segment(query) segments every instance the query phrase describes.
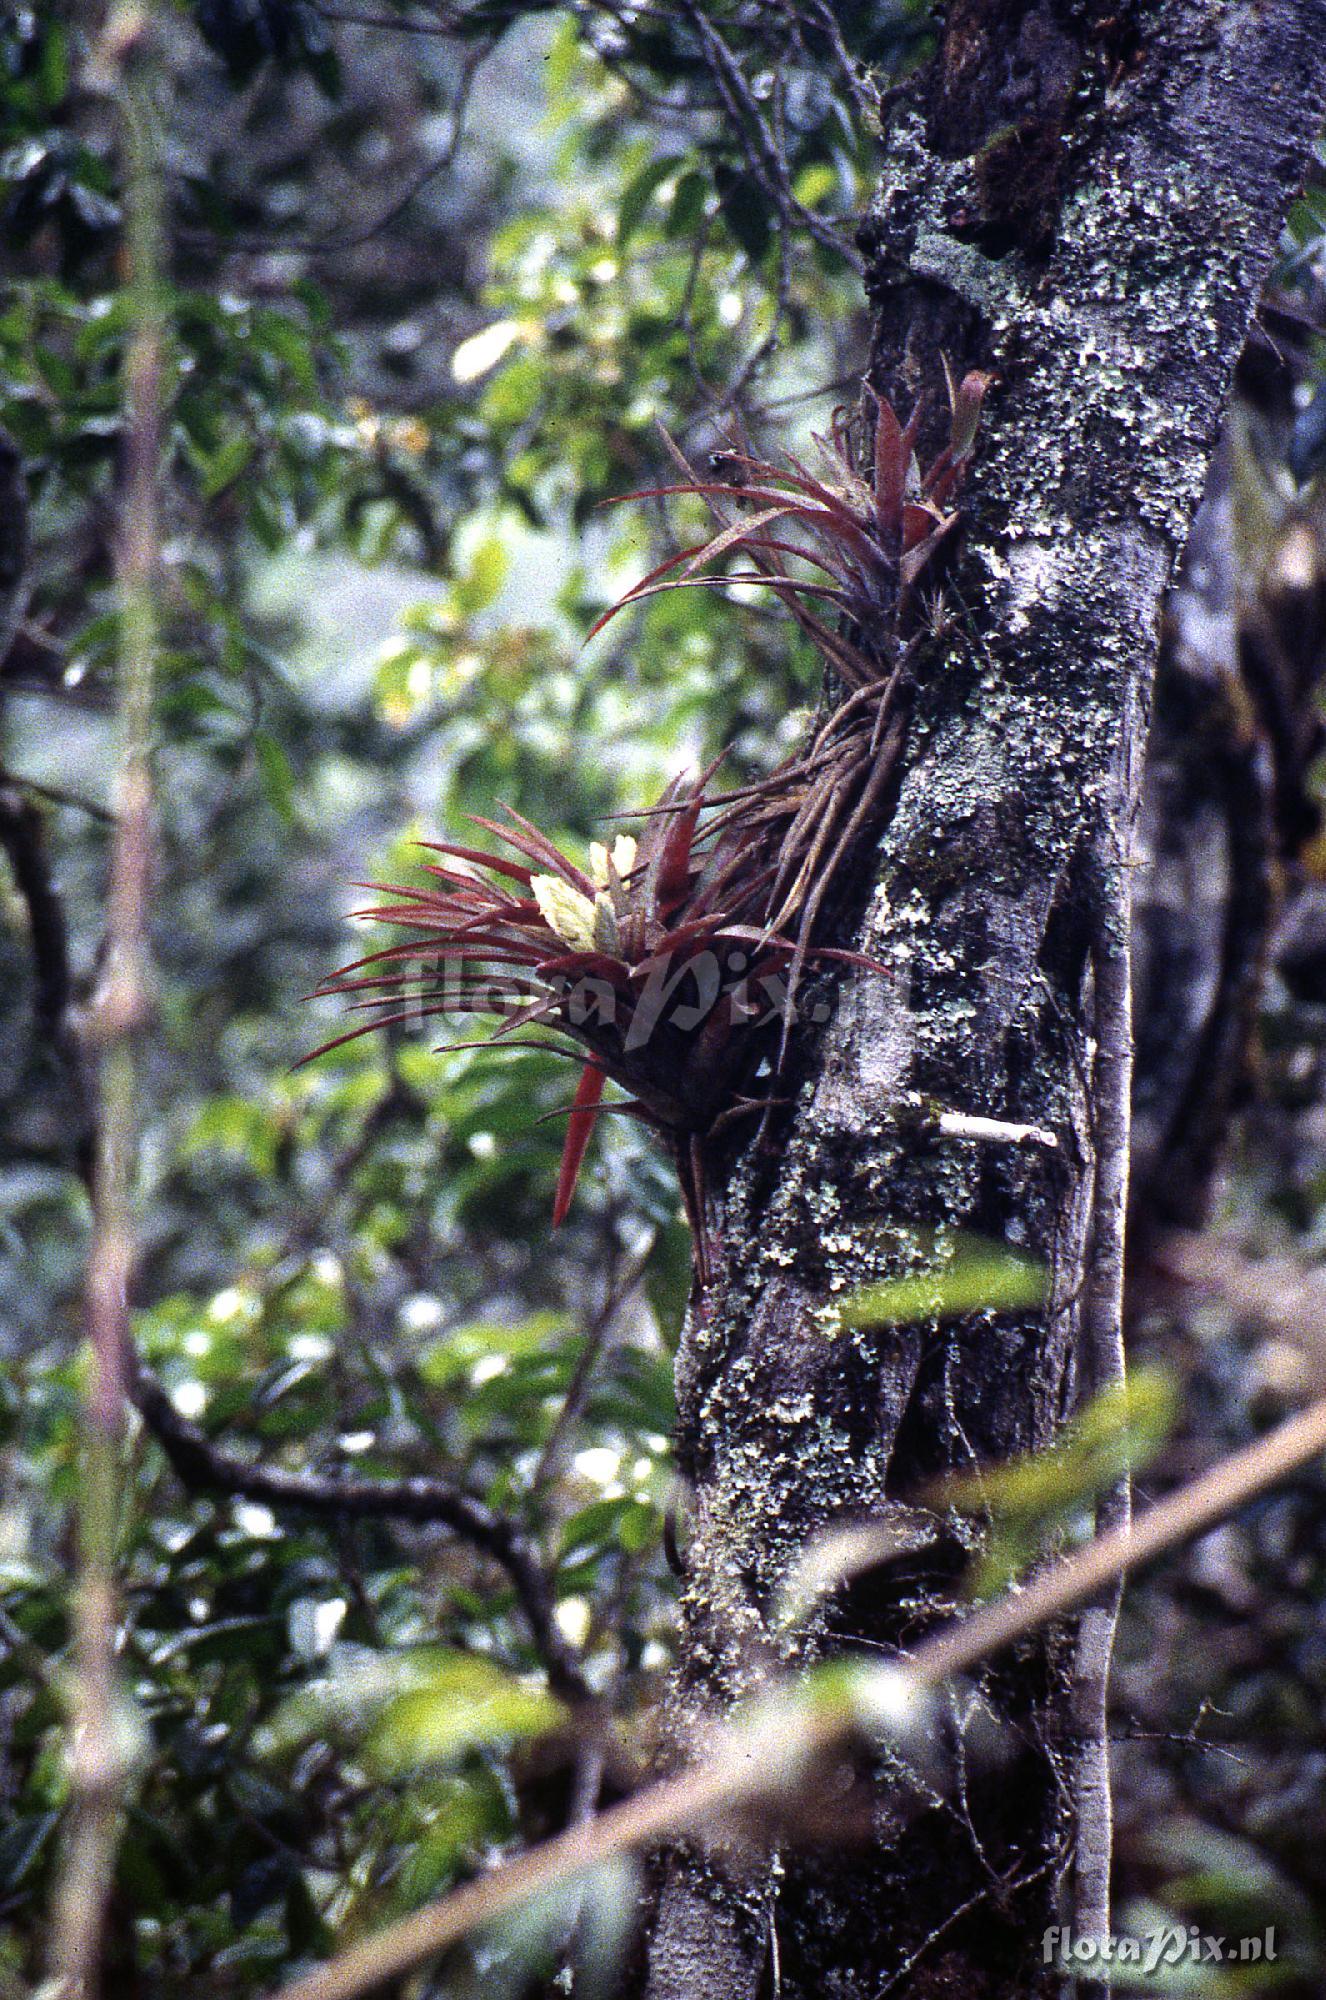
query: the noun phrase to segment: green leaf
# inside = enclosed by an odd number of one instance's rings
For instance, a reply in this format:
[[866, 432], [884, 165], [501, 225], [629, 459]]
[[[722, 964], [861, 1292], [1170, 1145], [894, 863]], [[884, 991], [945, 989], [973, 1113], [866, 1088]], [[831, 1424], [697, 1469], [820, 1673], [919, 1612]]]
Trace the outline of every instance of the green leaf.
[[563, 1567], [582, 1562], [600, 1552], [607, 1546], [615, 1546], [627, 1553], [637, 1553], [657, 1538], [659, 1523], [657, 1512], [649, 1502], [630, 1495], [622, 1495], [615, 1498], [594, 1501], [571, 1516], [563, 1527], [559, 1551], [559, 1565]]
[[653, 160], [627, 183], [618, 204], [617, 247], [620, 253], [625, 250], [644, 216], [652, 196], [660, 186], [678, 167], [678, 157], [669, 155]]
[[971, 1581], [975, 1595], [985, 1597], [1005, 1589], [1048, 1544], [1090, 1528], [1092, 1503], [1153, 1458], [1172, 1426], [1176, 1404], [1175, 1384], [1165, 1370], [1143, 1367], [1130, 1371], [1127, 1384], [1110, 1384], [1076, 1414], [1047, 1448], [945, 1483], [941, 1495], [946, 1506], [988, 1517], [991, 1531]]
[[461, 1774], [452, 1774], [433, 1782], [427, 1802], [427, 1829], [409, 1840], [404, 1865], [395, 1886], [394, 1904], [400, 1909], [411, 1909], [440, 1893], [454, 1875], [458, 1861], [504, 1828], [504, 1800], [500, 1789], [481, 1765]]
[[287, 754], [273, 736], [265, 730], [257, 730], [253, 737], [253, 747], [267, 799], [280, 819], [287, 825], [293, 825], [295, 817], [295, 776]]
[[1063, 1515], [1110, 1486], [1126, 1471], [1133, 1471], [1153, 1457], [1172, 1426], [1176, 1404], [1175, 1387], [1168, 1373], [1152, 1366], [1131, 1369], [1126, 1384], [1109, 1384], [1069, 1421], [1052, 1445], [951, 1483], [944, 1490], [950, 1505], [988, 1511], [1005, 1521], [1017, 1518], [1037, 1522]]
[[236, 431], [213, 453], [206, 456], [195, 450], [192, 454], [199, 468], [201, 497], [208, 502], [234, 484], [252, 460], [255, 448], [255, 440], [243, 431]]
[[474, 1746], [543, 1734], [564, 1720], [564, 1710], [545, 1689], [522, 1682], [490, 1662], [461, 1655], [439, 1656], [430, 1684], [398, 1697], [389, 1705], [367, 1747], [381, 1768], [401, 1772], [448, 1761]]
[[61, 25], [52, 24], [47, 34], [41, 53], [39, 80], [41, 95], [47, 107], [53, 111], [59, 107], [68, 92], [70, 79], [67, 32]]
[[761, 261], [771, 241], [771, 208], [768, 198], [753, 175], [735, 172], [721, 161], [715, 168], [715, 183], [723, 216], [731, 233], [753, 265]]
[[262, 1755], [289, 1753], [311, 1739], [330, 1734], [357, 1739], [380, 1772], [397, 1774], [452, 1760], [475, 1747], [543, 1733], [564, 1721], [563, 1707], [540, 1685], [515, 1676], [492, 1661], [461, 1652], [429, 1647], [395, 1654], [361, 1652], [341, 1648], [329, 1678], [312, 1683], [283, 1703], [260, 1736]]
[[547, 386], [548, 364], [542, 357], [523, 356], [511, 361], [496, 375], [485, 392], [481, 407], [485, 420], [494, 425], [518, 425], [528, 420], [539, 406]]
[[803, 168], [797, 176], [793, 184], [793, 193], [796, 199], [806, 207], [816, 208], [822, 205], [834, 191], [838, 183], [838, 177], [832, 165], [824, 161], [815, 161]]
[[487, 608], [499, 594], [508, 574], [509, 558], [503, 542], [495, 536], [487, 536], [475, 547], [466, 571], [453, 585], [452, 595], [457, 611], [463, 619]]
[[709, 184], [704, 174], [693, 168], [682, 175], [676, 186], [665, 227], [665, 235], [672, 240], [693, 237], [699, 229], [704, 219]]
[[1049, 1273], [1041, 1262], [1000, 1244], [970, 1234], [955, 1237], [945, 1253], [925, 1268], [902, 1277], [863, 1287], [844, 1300], [838, 1311], [842, 1326], [865, 1327], [949, 1318], [976, 1311], [1019, 1311], [1040, 1307], [1045, 1301]]
[[542, 1311], [516, 1322], [474, 1322], [459, 1327], [430, 1344], [418, 1360], [419, 1373], [434, 1388], [444, 1388], [482, 1362], [500, 1359], [507, 1362], [539, 1351], [567, 1327], [566, 1316], [552, 1311]]

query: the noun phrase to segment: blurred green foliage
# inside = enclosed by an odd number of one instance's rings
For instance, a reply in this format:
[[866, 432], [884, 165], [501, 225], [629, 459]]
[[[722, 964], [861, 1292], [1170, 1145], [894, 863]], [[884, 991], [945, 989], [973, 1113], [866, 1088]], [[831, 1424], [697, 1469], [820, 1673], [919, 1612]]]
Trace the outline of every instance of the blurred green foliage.
[[1157, 1456], [1176, 1420], [1176, 1391], [1172, 1376], [1155, 1365], [1131, 1368], [1125, 1384], [1110, 1384], [1095, 1395], [1066, 1424], [1050, 1449], [1018, 1458], [949, 1483], [936, 1501], [985, 1518], [990, 1530], [970, 1582], [974, 1592], [985, 1597], [1003, 1591], [1037, 1557], [1066, 1538], [1083, 1539], [1095, 1532], [1094, 1504], [1126, 1478], [1133, 1479]]
[[[568, 1076], [548, 1055], [432, 1052], [427, 1035], [376, 1035], [296, 1071], [291, 1065], [344, 1023], [300, 996], [364, 944], [344, 924], [370, 880], [408, 880], [428, 839], [505, 800], [580, 853], [611, 814], [649, 803], [674, 770], [732, 742], [734, 770], [763, 770], [787, 748], [815, 678], [781, 620], [698, 597], [660, 599], [585, 651], [587, 624], [669, 544], [660, 512], [600, 506], [658, 475], [660, 419], [695, 447], [725, 424], [821, 420], [838, 389], [765, 413], [762, 403], [847, 376], [861, 335], [849, 264], [825, 246], [780, 244], [743, 181], [736, 136], [695, 95], [695, 49], [604, 55], [570, 9], [470, 7], [462, 41], [485, 51], [454, 191], [384, 227], [386, 246], [434, 245], [429, 283], [451, 317], [445, 362], [383, 394], [385, 335], [342, 257], [280, 251], [289, 188], [316, 205], [327, 132], [373, 135], [375, 62], [392, 32], [336, 32], [334, 67], [300, 38], [234, 47], [235, 22], [211, 6], [202, 23], [229, 69], [204, 59], [189, 9], [163, 17], [160, 109], [177, 251], [168, 281], [154, 947], [159, 985], [144, 1057], [138, 1346], [183, 1415], [241, 1458], [383, 1480], [442, 1471], [526, 1533], [547, 1570], [563, 1640], [641, 1755], [670, 1645], [673, 1584], [662, 1555], [674, 1343], [689, 1281], [689, 1248], [669, 1171], [627, 1120], [607, 1126], [567, 1228], [547, 1237]], [[435, 1893], [502, 1848], [556, 1829], [591, 1779], [505, 1572], [443, 1530], [372, 1520], [340, 1525], [250, 1502], [191, 1498], [140, 1429], [121, 1531], [123, 1695], [137, 1762], [110, 1918], [109, 1990], [248, 1992]], [[44, 803], [46, 849], [68, 932], [72, 1016], [96, 987], [117, 618], [112, 580], [123, 445], [120, 369], [126, 322], [113, 107], [98, 93], [87, 34], [62, 11], [19, 7], [0, 29], [0, 202], [21, 266], [0, 307], [0, 420], [21, 453], [31, 508], [30, 601], [0, 684], [0, 761]], [[0, 1174], [6, 1483], [1, 1528], [0, 1986], [34, 1976], [68, 1784], [61, 1747], [70, 1608], [65, 1512], [79, 1480], [77, 1343], [89, 1212], [77, 1162], [89, 1106], [66, 1052], [34, 1013], [26, 911], [6, 877], [0, 944], [0, 1082], [10, 1143]], [[633, 1894], [628, 1873], [475, 1949], [449, 1976], [496, 1993], [581, 1939], [582, 1984], [610, 1960]], [[863, 122], [808, 71], [790, 159], [799, 202], [849, 228], [871, 167]], [[278, 181], [263, 149], [284, 120], [300, 138]], [[418, 66], [446, 102], [458, 71], [428, 45]], [[730, 24], [744, 61], [762, 32], [748, 9]], [[676, 108], [655, 113], [636, 87], [651, 73]], [[413, 143], [432, 145], [422, 86]]]
[[912, 1245], [927, 1261], [904, 1276], [861, 1287], [844, 1300], [838, 1312], [841, 1325], [852, 1327], [903, 1325], [918, 1321], [941, 1320], [986, 1309], [992, 1313], [1042, 1305], [1049, 1277], [1040, 1262], [968, 1233], [940, 1245], [932, 1241]]

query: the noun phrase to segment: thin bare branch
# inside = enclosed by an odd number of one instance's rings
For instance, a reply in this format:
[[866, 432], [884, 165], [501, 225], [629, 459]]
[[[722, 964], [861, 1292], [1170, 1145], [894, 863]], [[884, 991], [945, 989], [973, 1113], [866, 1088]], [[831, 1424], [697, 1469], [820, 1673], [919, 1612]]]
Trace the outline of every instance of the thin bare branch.
[[[76, 1666], [69, 1721], [70, 1810], [52, 1912], [49, 1967], [58, 2000], [94, 2000], [99, 1990], [103, 1933], [133, 1751], [117, 1669], [116, 1533], [120, 1509], [129, 1345], [128, 1306], [133, 1260], [133, 1184], [138, 1117], [136, 1040], [147, 1014], [150, 979], [147, 921], [152, 835], [150, 735], [157, 633], [158, 497], [163, 330], [158, 156], [151, 91], [152, 21], [147, 7], [122, 5], [111, 15], [100, 57], [119, 90], [126, 172], [126, 245], [130, 275], [130, 324], [124, 364], [126, 475], [116, 558], [121, 620], [118, 735], [104, 981], [88, 1025], [88, 1041], [99, 1058], [97, 1140], [92, 1180], [93, 1232], [85, 1287], [89, 1366], [82, 1416], [83, 1455], [74, 1618]], [[48, 998], [61, 1027], [67, 999], [67, 963]]]
[[579, 1416], [589, 1384], [606, 1340], [619, 1313], [643, 1280], [657, 1241], [656, 1232], [651, 1229], [643, 1246], [611, 1283], [602, 1304], [587, 1327], [582, 1348], [566, 1390], [561, 1407], [544, 1444], [530, 1482], [532, 1491], [538, 1493], [557, 1468], [567, 1435]]
[[[1094, 1164], [1090, 1261], [1082, 1306], [1079, 1400], [1125, 1388], [1124, 1291], [1131, 1128], [1132, 1072], [1130, 886], [1127, 854], [1103, 856], [1097, 892], [1094, 980], [1095, 1051], [1092, 1097]], [[1108, 1726], [1109, 1675], [1122, 1596], [1122, 1573], [1104, 1601], [1085, 1607], [1079, 1620], [1072, 1701], [1077, 1743], [1073, 1767], [1075, 1804], [1074, 1929], [1076, 1936], [1102, 1941], [1109, 1938], [1113, 1816]], [[1097, 1532], [1127, 1532], [1131, 1518], [1131, 1487], [1126, 1469], [1115, 1486], [1102, 1495], [1096, 1509]], [[1082, 1980], [1080, 2000], [1103, 2000], [1105, 1985], [1090, 1978]]]
[[794, 196], [788, 164], [732, 51], [696, 0], [684, 0], [685, 14], [697, 33], [723, 106], [738, 131], [750, 136], [745, 156], [752, 173], [774, 206], [785, 228], [795, 219], [819, 243], [835, 253], [857, 272], [864, 270], [864, 260], [837, 229]]
[[106, 825], [114, 824], [114, 814], [106, 807], [82, 794], [25, 776], [10, 773], [9, 782], [22, 793], [43, 799], [49, 803], [79, 811]]
[[456, 10], [446, 7], [439, 8], [433, 19], [423, 20], [408, 15], [367, 11], [359, 8], [328, 4], [318, 0], [317, 11], [325, 20], [342, 24], [382, 29], [396, 32], [453, 38], [465, 17]]
[[485, 40], [468, 53], [461, 71], [451, 108], [451, 126], [445, 146], [422, 166], [397, 197], [368, 223], [356, 228], [316, 237], [285, 236], [278, 231], [229, 235], [215, 230], [184, 228], [177, 232], [181, 243], [233, 252], [268, 252], [272, 250], [305, 255], [332, 255], [364, 245], [398, 220], [415, 200], [435, 180], [453, 164], [464, 136], [469, 99], [479, 70], [491, 51], [492, 43]]

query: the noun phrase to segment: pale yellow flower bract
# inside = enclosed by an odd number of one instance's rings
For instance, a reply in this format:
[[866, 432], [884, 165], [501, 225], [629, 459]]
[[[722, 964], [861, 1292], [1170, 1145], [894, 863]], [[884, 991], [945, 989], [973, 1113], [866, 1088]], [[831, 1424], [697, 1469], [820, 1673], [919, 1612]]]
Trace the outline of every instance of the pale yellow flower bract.
[[559, 877], [551, 875], [533, 875], [530, 886], [544, 921], [564, 941], [575, 950], [592, 950], [595, 942], [595, 906], [589, 899]]
[[609, 882], [609, 859], [619, 878], [624, 878], [635, 866], [637, 847], [634, 837], [624, 834], [616, 836], [609, 858], [609, 851], [602, 843], [594, 842], [589, 845], [589, 873], [597, 889], [607, 889]]

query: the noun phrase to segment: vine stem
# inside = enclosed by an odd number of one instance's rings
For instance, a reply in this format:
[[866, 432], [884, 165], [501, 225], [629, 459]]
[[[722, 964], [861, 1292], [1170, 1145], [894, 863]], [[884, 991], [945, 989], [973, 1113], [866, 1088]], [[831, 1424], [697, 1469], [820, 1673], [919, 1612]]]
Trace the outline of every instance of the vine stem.
[[[1084, 1295], [1079, 1373], [1079, 1401], [1126, 1388], [1124, 1321], [1126, 1238], [1131, 1140], [1132, 1034], [1130, 873], [1125, 835], [1122, 853], [1108, 857], [1100, 868], [1093, 956], [1095, 1050], [1092, 1089], [1094, 1183], [1089, 1276]], [[1104, 1944], [1110, 1934], [1113, 1819], [1108, 1720], [1109, 1676], [1123, 1590], [1122, 1572], [1104, 1593], [1081, 1612], [1078, 1622], [1074, 1695], [1074, 1775], [1075, 1830], [1073, 1921], [1074, 1935]], [[1127, 1533], [1131, 1523], [1131, 1484], [1126, 1468], [1115, 1485], [1100, 1497], [1096, 1511], [1097, 1534]], [[1089, 1977], [1077, 1983], [1078, 2000], [1105, 2000], [1105, 1985]]]
[[123, 366], [124, 482], [116, 562], [120, 616], [118, 720], [103, 979], [84, 1030], [99, 1071], [92, 1233], [85, 1292], [87, 1342], [74, 1620], [75, 1667], [68, 1735], [69, 1814], [53, 1908], [49, 1971], [59, 2000], [93, 2000], [99, 1989], [104, 1933], [122, 1812], [135, 1758], [136, 1734], [118, 1677], [116, 1557], [129, 1376], [129, 1297], [134, 1251], [133, 1184], [138, 1124], [138, 1036], [151, 1006], [147, 914], [152, 847], [151, 716], [157, 633], [158, 487], [164, 311], [161, 289], [161, 203], [152, 97], [151, 0], [118, 0], [95, 60], [98, 77], [119, 99], [123, 135], [129, 323]]

